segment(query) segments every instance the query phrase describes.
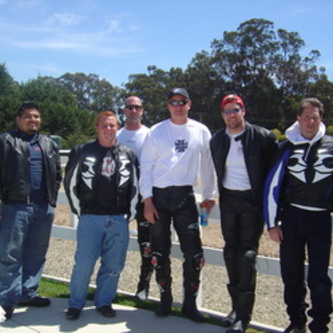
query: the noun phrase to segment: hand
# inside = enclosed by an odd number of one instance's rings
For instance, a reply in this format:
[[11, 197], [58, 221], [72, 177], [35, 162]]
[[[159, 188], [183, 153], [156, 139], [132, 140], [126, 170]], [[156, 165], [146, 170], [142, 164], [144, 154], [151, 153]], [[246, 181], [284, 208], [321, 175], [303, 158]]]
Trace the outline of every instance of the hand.
[[278, 227], [274, 227], [268, 230], [269, 235], [272, 240], [278, 243], [281, 243], [283, 240], [283, 234], [282, 230], [280, 226], [276, 226]]
[[159, 218], [158, 213], [153, 203], [152, 197], [147, 197], [149, 198], [144, 199], [144, 215], [146, 220], [151, 223], [154, 224], [156, 223], [156, 219], [158, 219]]
[[215, 201], [214, 199], [207, 199], [202, 202], [203, 203], [204, 203], [206, 207], [207, 213], [209, 214], [211, 210], [214, 206], [216, 202]]

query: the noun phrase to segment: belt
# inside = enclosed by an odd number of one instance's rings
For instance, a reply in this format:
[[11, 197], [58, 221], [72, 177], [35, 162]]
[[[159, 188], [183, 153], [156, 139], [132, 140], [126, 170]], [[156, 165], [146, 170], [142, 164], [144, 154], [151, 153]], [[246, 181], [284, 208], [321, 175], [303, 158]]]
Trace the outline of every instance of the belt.
[[252, 194], [252, 190], [234, 190], [223, 188], [222, 191], [222, 193], [226, 194], [235, 195], [242, 195], [242, 196], [246, 195], [250, 195]]
[[187, 185], [183, 186], [170, 186], [163, 188], [153, 187], [153, 190], [156, 191], [178, 191], [176, 190], [183, 191], [193, 191], [193, 186]]

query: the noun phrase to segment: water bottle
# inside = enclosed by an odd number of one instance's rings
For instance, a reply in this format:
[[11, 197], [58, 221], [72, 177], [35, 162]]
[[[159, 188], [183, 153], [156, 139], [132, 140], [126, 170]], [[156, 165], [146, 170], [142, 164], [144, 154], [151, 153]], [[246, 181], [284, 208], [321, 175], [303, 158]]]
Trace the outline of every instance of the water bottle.
[[204, 202], [200, 204], [200, 225], [203, 226], [207, 226], [208, 224], [208, 217], [209, 215], [207, 209], [208, 205]]

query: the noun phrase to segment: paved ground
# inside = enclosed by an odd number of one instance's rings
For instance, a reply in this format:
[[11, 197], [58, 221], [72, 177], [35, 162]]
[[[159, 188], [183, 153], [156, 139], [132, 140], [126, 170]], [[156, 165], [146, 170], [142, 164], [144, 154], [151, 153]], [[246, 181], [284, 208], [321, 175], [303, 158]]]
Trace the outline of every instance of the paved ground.
[[[67, 299], [52, 299], [52, 303], [50, 307], [44, 308], [17, 308], [12, 319], [0, 324], [0, 332], [17, 333], [44, 333], [67, 332], [92, 333], [108, 332], [117, 333], [125, 333], [129, 332], [136, 333], [182, 333], [186, 332], [195, 333], [222, 333], [226, 330], [220, 326], [205, 324], [199, 324], [184, 318], [173, 316], [169, 316], [165, 318], [156, 317], [152, 311], [123, 306], [115, 304], [114, 307], [118, 315], [114, 318], [106, 318], [96, 311], [92, 302], [88, 302], [87, 306], [77, 321], [68, 321], [65, 317], [64, 311], [67, 305]], [[282, 332], [274, 329], [269, 332]]]

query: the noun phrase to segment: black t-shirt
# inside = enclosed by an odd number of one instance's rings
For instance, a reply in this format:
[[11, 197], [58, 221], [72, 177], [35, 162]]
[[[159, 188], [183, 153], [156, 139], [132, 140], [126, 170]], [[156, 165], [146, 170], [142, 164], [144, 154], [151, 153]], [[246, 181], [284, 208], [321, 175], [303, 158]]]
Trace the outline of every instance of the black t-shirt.
[[81, 202], [82, 213], [86, 213], [100, 215], [110, 215], [125, 214], [126, 210], [117, 204], [117, 178], [119, 175], [119, 165], [117, 165], [114, 155], [115, 154], [114, 147], [107, 148], [99, 146], [93, 159], [90, 157], [83, 162], [81, 177], [82, 177], [81, 181], [85, 182], [85, 186], [91, 186], [93, 190], [93, 196], [91, 201], [87, 202]]

